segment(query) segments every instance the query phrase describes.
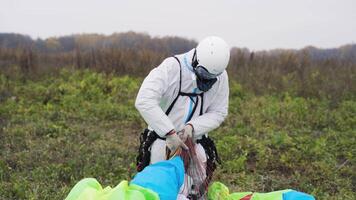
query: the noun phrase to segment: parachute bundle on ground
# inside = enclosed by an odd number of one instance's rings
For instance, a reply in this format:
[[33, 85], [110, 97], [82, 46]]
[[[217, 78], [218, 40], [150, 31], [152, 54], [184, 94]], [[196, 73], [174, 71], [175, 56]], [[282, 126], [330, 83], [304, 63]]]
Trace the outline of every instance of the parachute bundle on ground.
[[[176, 153], [171, 159], [153, 164], [148, 166], [142, 171], [136, 174], [132, 181], [121, 181], [116, 187], [112, 188], [110, 186], [103, 188], [95, 178], [86, 178], [80, 181], [74, 186], [65, 200], [173, 200], [178, 199], [182, 200], [186, 199], [187, 194], [193, 194], [200, 199], [219, 200], [315, 200], [313, 196], [292, 190], [291, 189], [266, 193], [256, 193], [248, 192], [234, 193], [230, 194], [228, 188], [220, 182], [215, 182], [209, 186], [209, 190], [207, 190], [210, 179], [205, 175], [205, 171], [202, 169], [202, 165], [197, 158], [192, 141], [188, 141], [189, 151]], [[186, 192], [184, 188], [188, 188]]]
[[[155, 191], [127, 181], [122, 181], [114, 188], [109, 187], [103, 188], [95, 178], [85, 178], [77, 183], [71, 191], [65, 200], [154, 200], [177, 199], [178, 191], [173, 191], [172, 188], [160, 187]], [[208, 200], [315, 200], [313, 196], [304, 193], [289, 189], [267, 193], [239, 192], [230, 194], [228, 188], [220, 182], [215, 182], [209, 187], [208, 196]], [[162, 180], [154, 183], [150, 186], [156, 187]], [[150, 181], [146, 180], [144, 181], [146, 184]], [[156, 177], [155, 181], [161, 179]], [[166, 192], [172, 192], [169, 194]]]

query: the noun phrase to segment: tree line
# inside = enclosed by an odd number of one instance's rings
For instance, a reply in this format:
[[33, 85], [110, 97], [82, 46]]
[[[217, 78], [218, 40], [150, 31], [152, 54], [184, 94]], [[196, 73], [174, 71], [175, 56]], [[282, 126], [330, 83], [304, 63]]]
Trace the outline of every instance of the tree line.
[[[176, 37], [153, 37], [143, 33], [128, 32], [124, 33], [116, 33], [111, 35], [87, 34], [74, 35], [35, 40], [28, 36], [19, 34], [5, 33], [0, 34], [0, 72], [10, 78], [15, 74], [19, 74], [25, 79], [38, 77], [42, 74], [55, 73], [59, 70], [67, 67], [79, 69], [88, 69], [121, 75], [127, 75], [143, 77], [154, 67], [158, 65], [165, 57], [188, 51], [197, 45], [197, 41]], [[242, 85], [243, 89], [257, 94], [276, 93], [290, 93], [294, 95], [306, 97], [332, 98], [336, 101], [341, 98], [353, 98], [356, 93], [356, 45], [350, 44], [338, 48], [326, 49], [319, 49], [311, 46], [298, 50], [287, 50], [281, 49], [254, 52], [247, 49], [235, 47], [231, 49], [231, 58], [228, 69], [230, 78], [235, 80]]]

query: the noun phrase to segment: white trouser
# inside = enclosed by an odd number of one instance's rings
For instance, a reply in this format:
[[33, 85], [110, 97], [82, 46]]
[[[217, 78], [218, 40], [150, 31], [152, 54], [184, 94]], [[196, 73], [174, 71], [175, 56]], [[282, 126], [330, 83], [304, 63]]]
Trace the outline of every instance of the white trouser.
[[[151, 151], [150, 164], [153, 164], [160, 161], [166, 160], [166, 144], [165, 140], [160, 140], [162, 139], [157, 138], [153, 143], [151, 147]], [[206, 163], [207, 159], [204, 148], [203, 147], [201, 144], [196, 144], [195, 146], [195, 150], [197, 154], [198, 160], [203, 163]]]
[[[165, 141], [158, 138], [154, 142], [151, 147], [151, 151], [150, 164], [153, 164], [160, 161], [166, 160], [166, 143]], [[203, 148], [201, 144], [195, 144], [195, 149], [199, 162], [203, 164], [204, 168], [203, 174], [206, 174], [206, 165], [207, 159], [204, 148]], [[181, 200], [188, 196], [188, 189], [192, 186], [187, 184], [193, 182], [187, 180], [191, 178], [187, 175], [185, 175], [184, 182], [180, 190], [180, 194], [179, 194], [177, 199], [181, 199]]]

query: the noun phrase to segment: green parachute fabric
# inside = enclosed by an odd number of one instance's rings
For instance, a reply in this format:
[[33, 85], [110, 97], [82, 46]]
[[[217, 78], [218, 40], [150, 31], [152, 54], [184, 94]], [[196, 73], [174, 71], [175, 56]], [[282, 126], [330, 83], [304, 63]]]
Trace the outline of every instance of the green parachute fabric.
[[124, 200], [160, 200], [158, 194], [149, 189], [139, 186], [135, 184], [129, 184], [128, 181], [121, 181], [116, 187], [112, 188], [109, 186], [103, 189], [99, 182], [93, 178], [85, 178], [78, 182], [72, 189], [65, 200]]
[[312, 196], [301, 192], [295, 191], [290, 189], [277, 191], [268, 193], [264, 193], [242, 192], [234, 193], [230, 194], [229, 189], [223, 184], [219, 182], [215, 182], [209, 187], [208, 194], [208, 199], [211, 200], [217, 200], [215, 199], [224, 200], [314, 200], [316, 199]]

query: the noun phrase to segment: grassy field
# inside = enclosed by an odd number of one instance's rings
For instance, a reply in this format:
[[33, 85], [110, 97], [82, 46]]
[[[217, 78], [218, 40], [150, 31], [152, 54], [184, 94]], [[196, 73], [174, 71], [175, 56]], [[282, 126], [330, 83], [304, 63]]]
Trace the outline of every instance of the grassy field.
[[[0, 74], [0, 199], [63, 199], [76, 182], [85, 177], [95, 177], [104, 185], [115, 185], [124, 179], [130, 179], [135, 173], [135, 159], [138, 142], [138, 134], [146, 125], [134, 107], [136, 94], [142, 80], [126, 76], [120, 77], [87, 71], [62, 70], [60, 75], [43, 77], [36, 80], [25, 81], [7, 78]], [[215, 139], [223, 163], [219, 166], [214, 178], [228, 185], [232, 191], [256, 191], [265, 192], [282, 189], [291, 188], [313, 194], [319, 199], [356, 199], [356, 98], [343, 99], [336, 103], [326, 98], [303, 98], [293, 96], [287, 93], [271, 95], [256, 96], [246, 91], [233, 80], [230, 84], [230, 106], [228, 118], [220, 128], [209, 135]]]

